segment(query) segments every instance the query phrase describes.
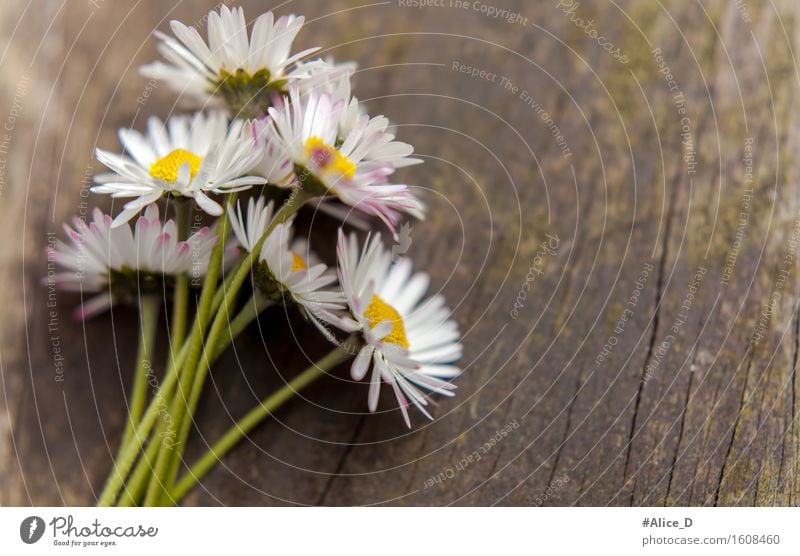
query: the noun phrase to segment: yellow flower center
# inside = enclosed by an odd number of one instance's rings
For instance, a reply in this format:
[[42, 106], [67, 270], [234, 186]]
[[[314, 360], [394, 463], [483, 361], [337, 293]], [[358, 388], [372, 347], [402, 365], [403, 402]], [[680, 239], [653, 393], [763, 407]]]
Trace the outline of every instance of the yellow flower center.
[[152, 163], [149, 169], [149, 173], [153, 177], [173, 184], [178, 178], [178, 172], [180, 167], [184, 164], [189, 164], [191, 178], [196, 176], [202, 162], [202, 158], [189, 151], [180, 148], [174, 150], [165, 156]]
[[312, 136], [306, 140], [305, 146], [306, 154], [315, 167], [324, 172], [334, 172], [342, 175], [348, 178], [352, 178], [356, 170], [356, 165], [334, 147], [326, 143], [319, 136]]
[[305, 270], [308, 268], [306, 263], [302, 257], [295, 252], [291, 252], [292, 258], [292, 264], [291, 271], [294, 272], [300, 270]]
[[382, 322], [388, 321], [392, 323], [392, 331], [380, 340], [387, 342], [393, 343], [407, 349], [409, 348], [409, 342], [406, 333], [404, 323], [402, 318], [396, 309], [387, 303], [377, 295], [373, 295], [364, 315], [368, 320], [371, 328], [373, 328]]

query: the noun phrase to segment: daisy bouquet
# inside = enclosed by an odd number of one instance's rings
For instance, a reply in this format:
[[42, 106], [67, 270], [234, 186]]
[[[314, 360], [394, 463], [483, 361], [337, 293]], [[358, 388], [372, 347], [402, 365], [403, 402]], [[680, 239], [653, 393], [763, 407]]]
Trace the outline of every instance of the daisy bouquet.
[[[65, 237], [48, 250], [47, 257], [61, 268], [52, 280], [62, 289], [82, 293], [75, 318], [91, 318], [114, 304], [131, 303], [139, 310], [139, 347], [124, 433], [112, 469], [98, 501], [100, 505], [174, 505], [251, 430], [307, 385], [349, 359], [352, 379], [369, 381], [367, 408], [375, 412], [383, 383], [393, 392], [406, 425], [411, 427], [410, 406], [432, 419], [428, 408], [433, 395], [452, 396], [462, 348], [458, 329], [441, 295], [426, 297], [429, 275], [415, 271], [409, 258], [397, 259], [381, 240], [381, 228], [391, 237], [406, 218], [424, 218], [425, 207], [408, 186], [394, 180], [396, 169], [419, 163], [410, 145], [396, 140], [388, 118], [369, 115], [351, 92], [352, 63], [338, 64], [329, 59], [310, 59], [318, 49], [292, 53], [292, 42], [304, 24], [304, 17], [263, 14], [248, 25], [242, 9], [223, 6], [207, 16], [207, 41], [196, 29], [173, 20], [170, 33], [156, 32], [161, 59], [140, 68], [143, 75], [161, 81], [198, 111], [149, 121], [145, 130], [120, 129], [120, 152], [97, 150], [97, 158], [109, 171], [95, 176], [94, 193], [123, 200], [123, 207], [114, 216], [95, 209], [89, 221], [79, 218], [64, 227]], [[277, 304], [294, 307], [332, 344], [330, 352], [252, 408], [196, 461], [184, 461], [184, 451], [206, 378], [218, 357], [260, 313]], [[363, 234], [338, 228], [335, 263], [316, 256], [310, 239], [295, 232], [294, 217], [307, 204], [358, 225]], [[167, 322], [169, 352], [161, 365], [151, 362], [160, 318]], [[189, 214], [195, 211], [206, 213], [207, 227], [191, 226]]]

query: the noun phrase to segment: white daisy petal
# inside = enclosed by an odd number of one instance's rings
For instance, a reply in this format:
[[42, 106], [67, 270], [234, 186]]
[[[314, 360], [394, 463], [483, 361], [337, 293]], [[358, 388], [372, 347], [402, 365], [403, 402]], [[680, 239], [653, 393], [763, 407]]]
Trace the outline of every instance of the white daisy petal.
[[221, 205], [207, 196], [206, 194], [200, 191], [194, 194], [194, 198], [200, 208], [209, 214], [217, 217], [223, 213], [223, 209]]
[[368, 396], [368, 407], [370, 412], [374, 413], [377, 409], [379, 398], [381, 382], [381, 370], [379, 366], [379, 356], [376, 351], [373, 355], [374, 364]]
[[359, 381], [364, 378], [369, 368], [370, 361], [372, 357], [373, 348], [370, 346], [364, 346], [359, 352], [357, 356], [354, 360], [351, 369], [351, 375], [354, 380]]

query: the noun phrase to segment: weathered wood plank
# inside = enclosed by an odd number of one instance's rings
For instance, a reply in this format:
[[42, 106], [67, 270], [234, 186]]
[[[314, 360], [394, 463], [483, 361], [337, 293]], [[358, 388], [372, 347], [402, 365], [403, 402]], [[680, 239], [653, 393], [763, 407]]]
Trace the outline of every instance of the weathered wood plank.
[[[355, 91], [372, 112], [388, 114], [427, 162], [402, 176], [426, 190], [431, 217], [413, 227], [411, 254], [448, 298], [464, 331], [466, 350], [457, 398], [437, 401], [436, 420], [406, 431], [388, 395], [374, 417], [366, 412], [366, 385], [350, 383], [343, 368], [320, 382], [248, 437], [187, 499], [187, 504], [618, 505], [793, 505], [800, 504], [798, 404], [798, 283], [793, 229], [797, 226], [798, 94], [796, 7], [793, 2], [747, 2], [742, 12], [733, 2], [583, 2], [571, 12], [553, 3], [493, 2], [528, 20], [509, 22], [474, 10], [449, 7], [419, 9], [351, 2], [296, 1], [289, 8], [311, 16], [299, 46], [328, 45], [327, 54], [360, 62]], [[196, 22], [214, 2], [150, 2], [85, 3], [11, 2], [0, 24], [1, 105], [18, 108], [0, 197], [6, 216], [0, 223], [3, 320], [0, 324], [0, 504], [89, 504], [107, 472], [123, 422], [124, 388], [130, 384], [134, 311], [124, 308], [80, 326], [68, 318], [75, 299], [60, 295], [53, 304], [38, 283], [48, 269], [41, 251], [62, 220], [84, 209], [86, 184], [101, 166], [91, 158], [94, 145], [116, 148], [115, 129], [176, 110], [172, 94], [139, 78], [136, 68], [156, 55], [150, 32], [172, 18]], [[248, 408], [325, 349], [311, 327], [278, 309], [263, 316], [214, 370], [197, 417], [200, 435], [188, 449], [191, 458]], [[617, 60], [581, 29], [575, 18], [589, 21], [628, 61]], [[320, 242], [332, 237], [334, 223], [301, 218]], [[486, 72], [485, 79], [454, 70], [454, 61]], [[57, 380], [55, 348], [63, 350], [63, 380]], [[512, 316], [514, 304], [526, 282], [527, 296]], [[264, 6], [242, 2], [250, 18]], [[87, 199], [107, 208], [106, 199]]]

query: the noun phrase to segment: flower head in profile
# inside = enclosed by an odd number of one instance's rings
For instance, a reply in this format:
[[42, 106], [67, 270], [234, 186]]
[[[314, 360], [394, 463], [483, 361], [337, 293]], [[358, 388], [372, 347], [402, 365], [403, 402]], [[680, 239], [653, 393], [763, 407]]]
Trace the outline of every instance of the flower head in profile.
[[73, 219], [73, 226], [63, 226], [70, 243], [58, 240], [55, 245], [47, 250], [48, 261], [60, 266], [62, 270], [49, 276], [44, 282], [63, 290], [99, 294], [81, 305], [75, 313], [81, 318], [87, 318], [107, 309], [114, 301], [128, 299], [141, 293], [156, 292], [163, 290], [165, 277], [185, 274], [196, 276], [206, 274], [212, 250], [217, 238], [208, 227], [201, 228], [185, 241], [178, 241], [176, 223], [171, 219], [162, 226], [157, 205], [151, 205], [137, 221], [133, 231], [130, 226], [112, 227], [112, 218], [95, 208], [92, 220], [88, 224], [78, 217]]
[[403, 213], [422, 218], [423, 206], [406, 185], [387, 183], [387, 178], [397, 168], [421, 161], [410, 157], [414, 149], [410, 145], [394, 140], [394, 135], [387, 132], [388, 122], [384, 117], [372, 118], [363, 114], [345, 137], [339, 137], [339, 125], [344, 105], [342, 101], [334, 102], [331, 95], [311, 93], [303, 100], [297, 88], [291, 88], [288, 106], [269, 108], [275, 130], [295, 164], [297, 176], [303, 186], [320, 195], [332, 195], [344, 203], [372, 216], [378, 216], [393, 232]]
[[265, 182], [263, 177], [247, 174], [258, 164], [263, 154], [256, 146], [252, 135], [244, 132], [245, 122], [236, 119], [229, 127], [227, 118], [222, 112], [216, 111], [209, 114], [198, 113], [191, 118], [187, 116], [174, 116], [165, 123], [155, 117], [148, 119], [148, 132], [144, 134], [132, 129], [121, 129], [118, 134], [126, 154], [119, 154], [97, 149], [97, 159], [113, 171], [95, 176], [96, 185], [90, 191], [109, 195], [116, 198], [132, 198], [113, 222], [112, 227], [120, 226], [129, 220], [143, 208], [153, 203], [166, 194], [171, 194], [193, 198], [201, 209], [215, 216], [222, 213], [222, 206], [211, 198], [210, 194], [240, 191]]
[[[345, 308], [344, 298], [339, 290], [331, 287], [336, 281], [336, 273], [323, 264], [310, 249], [307, 240], [293, 237], [291, 222], [276, 224], [261, 246], [259, 264], [255, 268], [254, 281], [262, 293], [273, 299], [290, 298], [327, 338], [332, 339], [331, 333], [323, 323], [338, 321], [337, 313]], [[247, 252], [252, 252], [272, 222], [274, 214], [274, 204], [261, 197], [257, 200], [249, 199], [245, 215], [239, 202], [235, 208], [229, 204], [228, 209], [232, 229], [240, 244]]]
[[297, 78], [293, 83], [300, 93], [301, 97], [314, 93], [318, 95], [325, 94], [330, 95], [334, 103], [341, 101], [348, 102], [351, 97], [351, 77], [357, 68], [357, 64], [353, 62], [335, 63], [331, 58], [326, 59], [317, 59], [298, 63], [293, 73]]
[[185, 93], [204, 105], [210, 103], [227, 106], [235, 112], [245, 109], [255, 97], [268, 98], [270, 91], [283, 91], [287, 83], [303, 77], [292, 72], [295, 63], [320, 49], [312, 48], [291, 55], [292, 43], [303, 26], [304, 18], [293, 15], [283, 16], [276, 19], [272, 12], [263, 13], [255, 21], [249, 34], [243, 9], [222, 5], [218, 11], [211, 11], [207, 17], [208, 41], [204, 40], [197, 29], [174, 20], [170, 24], [174, 37], [159, 32], [155, 33], [160, 40], [158, 50], [167, 62], [156, 61], [141, 67], [143, 76], [163, 81], [176, 92]]
[[393, 264], [391, 254], [384, 247], [378, 234], [368, 239], [362, 251], [354, 234], [347, 237], [340, 230], [337, 249], [339, 281], [354, 321], [342, 321], [337, 325], [348, 330], [360, 331], [364, 344], [352, 364], [351, 375], [354, 380], [362, 380], [371, 371], [368, 405], [370, 412], [376, 412], [382, 381], [391, 386], [397, 399], [406, 424], [411, 427], [407, 408], [410, 402], [429, 418], [433, 419], [426, 408], [429, 402], [422, 390], [452, 397], [455, 386], [446, 380], [460, 375], [461, 369], [453, 364], [461, 357], [462, 348], [458, 326], [450, 316], [443, 297], [439, 294], [423, 300], [430, 279], [424, 271], [413, 274], [411, 261], [404, 257]]

